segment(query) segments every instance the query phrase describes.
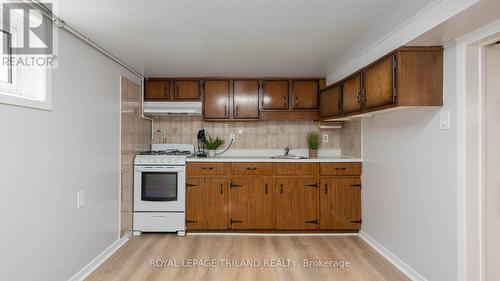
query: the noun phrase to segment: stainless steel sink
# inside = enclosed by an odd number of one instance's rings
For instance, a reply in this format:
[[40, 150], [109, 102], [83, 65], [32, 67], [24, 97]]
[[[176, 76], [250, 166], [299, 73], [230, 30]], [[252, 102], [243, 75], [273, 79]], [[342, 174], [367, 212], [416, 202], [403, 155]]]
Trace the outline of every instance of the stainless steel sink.
[[308, 157], [299, 156], [291, 155], [281, 155], [277, 156], [272, 156], [269, 158], [276, 159], [308, 159]]

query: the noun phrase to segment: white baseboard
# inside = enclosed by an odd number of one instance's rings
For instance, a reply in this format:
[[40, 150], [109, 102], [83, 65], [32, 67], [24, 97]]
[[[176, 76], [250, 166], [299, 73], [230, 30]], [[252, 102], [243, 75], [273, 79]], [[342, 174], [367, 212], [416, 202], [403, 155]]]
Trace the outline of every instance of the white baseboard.
[[427, 279], [425, 278], [396, 256], [388, 250], [381, 244], [372, 237], [365, 232], [361, 230], [359, 233], [359, 237], [361, 238], [371, 246], [377, 251], [385, 258], [395, 266], [412, 280], [417, 281], [427, 281]]
[[69, 281], [82, 281], [87, 277], [94, 271], [102, 264], [114, 253], [129, 240], [130, 234], [127, 234], [115, 242], [102, 252], [88, 264], [84, 267], [78, 272], [69, 279]]

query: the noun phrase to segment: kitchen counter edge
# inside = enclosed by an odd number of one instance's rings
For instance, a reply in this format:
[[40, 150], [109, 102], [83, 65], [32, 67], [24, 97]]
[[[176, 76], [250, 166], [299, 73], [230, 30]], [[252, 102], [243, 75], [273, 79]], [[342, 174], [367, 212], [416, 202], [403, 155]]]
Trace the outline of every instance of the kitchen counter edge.
[[336, 162], [363, 162], [362, 158], [337, 157], [323, 157], [300, 159], [275, 159], [264, 157], [227, 157], [218, 156], [214, 157], [208, 157], [204, 158], [196, 157], [188, 157], [185, 162], [263, 162], [286, 163], [305, 163]]

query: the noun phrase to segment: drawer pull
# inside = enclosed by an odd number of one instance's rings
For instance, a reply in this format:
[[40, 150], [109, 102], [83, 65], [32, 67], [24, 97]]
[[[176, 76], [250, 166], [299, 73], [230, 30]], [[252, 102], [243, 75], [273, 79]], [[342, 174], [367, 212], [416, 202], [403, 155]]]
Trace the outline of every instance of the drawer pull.
[[340, 170], [338, 171], [342, 170], [341, 171], [348, 169], [345, 167], [336, 167], [335, 170]]
[[230, 224], [243, 223], [243, 221], [241, 220], [236, 220], [230, 219]]
[[241, 187], [241, 185], [233, 183], [230, 183], [230, 188]]
[[318, 186], [318, 184], [316, 183], [314, 184], [309, 184], [304, 186], [308, 187], [312, 187], [317, 188]]
[[283, 184], [280, 184], [280, 194], [283, 194]]
[[187, 218], [185, 222], [186, 224], [191, 223], [197, 223], [197, 221], [195, 220], [187, 220]]
[[247, 167], [246, 170], [254, 171], [257, 170], [257, 167]]
[[325, 184], [325, 190], [324, 194], [327, 194], [328, 192], [328, 184]]
[[212, 170], [215, 168], [213, 167], [202, 167], [202, 170]]
[[362, 220], [351, 220], [353, 221], [349, 221], [352, 223], [362, 223]]
[[220, 193], [223, 194], [223, 184], [221, 184], [220, 187]]
[[199, 185], [193, 184], [188, 184], [190, 183], [186, 184], [187, 187], [192, 187], [197, 186]]
[[318, 220], [310, 220], [306, 221], [306, 223], [317, 224], [318, 224]]
[[360, 189], [362, 185], [360, 184], [352, 184], [349, 186], [354, 187], [360, 187]]
[[268, 184], [265, 184], [265, 194], [268, 194]]

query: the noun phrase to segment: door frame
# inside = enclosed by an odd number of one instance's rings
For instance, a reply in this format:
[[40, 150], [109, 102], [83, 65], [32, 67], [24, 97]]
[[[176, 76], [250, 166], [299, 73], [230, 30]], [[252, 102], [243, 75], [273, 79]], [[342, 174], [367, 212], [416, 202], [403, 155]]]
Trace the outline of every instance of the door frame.
[[486, 272], [485, 251], [485, 158], [485, 76], [485, 47], [500, 40], [500, 20], [497, 20], [456, 40], [456, 77], [457, 99], [457, 130], [458, 134], [457, 169], [458, 196], [457, 201], [457, 274], [458, 280], [475, 280], [484, 281]]

